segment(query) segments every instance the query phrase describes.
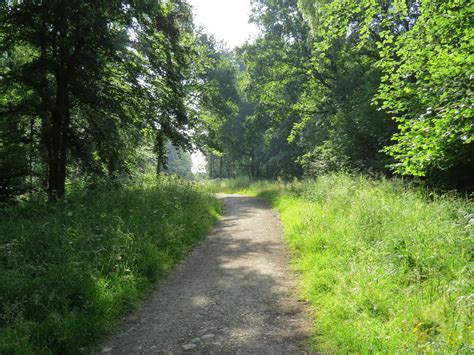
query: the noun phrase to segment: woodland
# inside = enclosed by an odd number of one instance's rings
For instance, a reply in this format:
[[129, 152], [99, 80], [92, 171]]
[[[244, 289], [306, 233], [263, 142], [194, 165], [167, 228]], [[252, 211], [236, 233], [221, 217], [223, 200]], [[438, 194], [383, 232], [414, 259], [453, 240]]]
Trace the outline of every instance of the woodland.
[[2, 199], [33, 191], [45, 191], [51, 200], [63, 198], [67, 181], [81, 180], [88, 186], [104, 184], [118, 185], [153, 164], [158, 175], [167, 158], [166, 141], [183, 150], [200, 147], [208, 157], [210, 178], [229, 177], [244, 174], [254, 179], [308, 177], [341, 170], [389, 176], [397, 175], [417, 178], [445, 188], [470, 189], [473, 181], [472, 4], [465, 1], [275, 1], [253, 1], [252, 21], [258, 24], [262, 34], [256, 40], [230, 51], [194, 26], [189, 5], [182, 1], [95, 2], [71, 1], [5, 1], [1, 6], [0, 36], [2, 53], [1, 62], [0, 182]]
[[[81, 353], [111, 330], [121, 315], [133, 308], [142, 293], [171, 268], [210, 227], [222, 212], [209, 191], [246, 191], [270, 200], [284, 213], [280, 196], [296, 193], [320, 208], [318, 217], [328, 209], [345, 221], [344, 209], [329, 204], [352, 190], [367, 198], [367, 211], [352, 218], [370, 224], [365, 250], [369, 250], [380, 227], [392, 247], [385, 255], [397, 255], [411, 276], [392, 288], [415, 287], [439, 274], [443, 301], [452, 282], [459, 285], [457, 297], [472, 297], [472, 246], [474, 170], [474, 4], [467, 0], [253, 0], [250, 21], [257, 25], [261, 34], [233, 50], [194, 24], [191, 6], [184, 0], [5, 0], [0, 2], [0, 223], [0, 353]], [[458, 320], [409, 321], [414, 343], [397, 342], [367, 323], [359, 323], [339, 338], [334, 329], [321, 325], [321, 348], [330, 351], [396, 351], [406, 346], [406, 351], [469, 351], [468, 308], [463, 308]], [[222, 186], [192, 182], [190, 152], [201, 150], [207, 159], [206, 178]], [[339, 265], [328, 264], [319, 287], [312, 278], [314, 304], [320, 298], [314, 289], [326, 290]], [[416, 221], [425, 225], [428, 237], [404, 242], [390, 237], [418, 231]], [[356, 329], [375, 330], [367, 339], [349, 339]], [[445, 308], [453, 320], [458, 309], [454, 297]], [[402, 217], [414, 222], [386, 234]], [[348, 294], [340, 293], [329, 299], [340, 307]], [[420, 258], [404, 254], [414, 242]], [[442, 264], [435, 257], [450, 245]], [[384, 314], [374, 314], [374, 319], [389, 317], [390, 306]], [[311, 253], [301, 257], [305, 260], [321, 258]], [[274, 185], [258, 185], [261, 180], [276, 181]], [[316, 272], [305, 263], [306, 276]], [[400, 213], [379, 216], [380, 210]], [[448, 239], [436, 239], [442, 230]], [[287, 229], [293, 235], [306, 231]], [[248, 182], [238, 186], [238, 176]], [[408, 298], [398, 298], [397, 308]], [[307, 248], [294, 241], [295, 249]], [[304, 189], [297, 181], [308, 181]]]

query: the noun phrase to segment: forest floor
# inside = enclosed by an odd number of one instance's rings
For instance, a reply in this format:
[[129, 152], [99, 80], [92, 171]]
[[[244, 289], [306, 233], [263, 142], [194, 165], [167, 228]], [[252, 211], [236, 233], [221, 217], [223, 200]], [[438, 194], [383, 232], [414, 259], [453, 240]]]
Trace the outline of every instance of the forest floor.
[[298, 299], [296, 292], [298, 280], [289, 269], [289, 253], [284, 243], [279, 219], [268, 203], [257, 199], [236, 195], [218, 195], [225, 206], [225, 215], [212, 231], [156, 288], [139, 310], [125, 318], [121, 326], [102, 346], [98, 351], [104, 354], [203, 353], [308, 353], [311, 327], [311, 317], [306, 305]]

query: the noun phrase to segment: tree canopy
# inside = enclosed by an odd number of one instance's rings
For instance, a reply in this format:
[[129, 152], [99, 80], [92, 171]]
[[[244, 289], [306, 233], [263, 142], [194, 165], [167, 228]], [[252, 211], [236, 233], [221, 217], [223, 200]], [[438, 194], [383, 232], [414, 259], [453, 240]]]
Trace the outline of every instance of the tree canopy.
[[23, 182], [13, 180], [29, 178], [31, 187], [45, 186], [51, 200], [64, 196], [66, 178], [73, 176], [91, 177], [95, 180], [100, 177], [112, 182], [122, 173], [131, 173], [138, 159], [137, 148], [153, 140], [159, 164], [162, 159], [165, 138], [186, 149], [190, 144], [188, 134], [193, 120], [187, 107], [192, 81], [187, 79], [192, 68], [194, 34], [190, 9], [186, 2], [176, 1], [119, 1], [99, 2], [97, 1], [40, 1], [4, 2], [0, 10], [0, 46], [2, 50], [0, 73], [0, 118], [0, 155], [7, 167], [1, 174], [2, 182], [11, 187], [2, 189], [5, 193], [12, 192]]
[[[253, 108], [240, 118], [239, 141], [245, 145], [222, 147], [221, 152], [239, 171], [255, 177], [282, 177], [315, 176], [331, 171], [343, 170], [388, 175], [399, 174], [427, 179], [431, 184], [462, 188], [472, 186], [474, 168], [472, 131], [474, 126], [473, 109], [472, 60], [473, 6], [464, 1], [409, 0], [399, 1], [296, 1], [252, 0], [253, 12], [251, 20], [258, 24], [262, 34], [258, 39], [235, 50], [239, 101]], [[236, 120], [236, 115], [227, 116], [226, 125]]]
[[[190, 6], [183, 0], [151, 1], [97, 1], [26, 0], [2, 2], [0, 6], [0, 196], [6, 198], [34, 190], [47, 192], [51, 201], [63, 197], [67, 180], [80, 179], [92, 187], [101, 184], [118, 184], [125, 178], [132, 178], [145, 162], [154, 164], [157, 175], [165, 168], [170, 144], [180, 150], [201, 149], [208, 157], [210, 177], [230, 177], [245, 173], [252, 178], [288, 178], [319, 175], [340, 170], [390, 176], [396, 174], [423, 178], [432, 183], [461, 188], [472, 186], [474, 170], [472, 57], [473, 5], [463, 0], [390, 0], [386, 1], [276, 0], [252, 0], [252, 20], [260, 29], [260, 36], [231, 51], [204, 31], [194, 28]], [[155, 158], [149, 159], [143, 151], [152, 151]]]

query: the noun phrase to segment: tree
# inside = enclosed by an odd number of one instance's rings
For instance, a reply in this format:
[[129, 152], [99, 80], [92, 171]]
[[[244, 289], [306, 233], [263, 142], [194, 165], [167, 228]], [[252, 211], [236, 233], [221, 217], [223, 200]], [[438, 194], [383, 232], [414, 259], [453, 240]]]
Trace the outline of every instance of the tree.
[[238, 112], [241, 99], [238, 90], [238, 77], [239, 67], [234, 55], [227, 50], [222, 44], [216, 43], [215, 38], [201, 33], [198, 39], [200, 54], [197, 94], [198, 114], [200, 119], [196, 129], [197, 144], [207, 156], [208, 162], [209, 178], [223, 177], [225, 171], [228, 176], [232, 175], [230, 170], [233, 163], [233, 159], [228, 148], [237, 137], [234, 132], [228, 130], [229, 125], [234, 119]]
[[[161, 137], [166, 137], [179, 147], [189, 146], [189, 118], [187, 104], [186, 78], [192, 55], [192, 21], [188, 4], [182, 1], [101, 2], [91, 1], [27, 0], [20, 2], [4, 2], [0, 8], [0, 45], [2, 49], [1, 90], [0, 109], [4, 118], [29, 122], [17, 125], [17, 133], [1, 134], [8, 143], [30, 130], [30, 143], [41, 141], [41, 149], [35, 150], [35, 159], [45, 166], [47, 191], [51, 201], [61, 198], [65, 192], [65, 183], [69, 167], [81, 176], [88, 172], [93, 176], [105, 175], [113, 182], [121, 171], [128, 171], [136, 158], [137, 147], [144, 143], [147, 129], [155, 132], [156, 147], [160, 145]], [[165, 152], [157, 147], [157, 153]], [[17, 151], [18, 162], [21, 154]]]
[[[377, 93], [382, 75], [382, 71], [377, 65], [380, 58], [379, 49], [385, 33], [389, 33], [395, 37], [408, 30], [419, 14], [416, 1], [312, 1], [300, 0], [299, 5], [312, 29], [314, 47], [313, 51], [312, 68], [314, 83], [311, 87], [311, 92], [302, 101], [301, 105], [308, 114], [297, 128], [296, 133], [300, 133], [309, 152], [300, 160], [311, 173], [323, 173], [329, 170], [340, 169], [389, 173], [387, 166], [392, 160], [381, 150], [390, 143], [391, 136], [396, 132], [396, 126], [385, 111], [379, 109], [371, 102]], [[311, 150], [309, 139], [309, 133], [315, 134], [318, 141]]]
[[399, 174], [431, 177], [435, 174], [440, 175], [442, 170], [448, 170], [449, 178], [459, 185], [466, 185], [474, 176], [474, 112], [472, 104], [474, 99], [472, 80], [474, 73], [472, 66], [472, 32], [473, 26], [472, 17], [474, 10], [472, 5], [468, 6], [462, 1], [432, 1], [420, 1], [421, 15], [411, 29], [397, 37], [385, 32], [381, 51], [382, 57], [379, 64], [385, 74], [377, 97], [381, 107], [392, 114], [399, 127], [399, 133], [394, 136], [395, 144], [387, 147], [386, 151], [397, 160], [392, 166]]
[[66, 3], [58, 1], [25, 1], [3, 5], [1, 16], [2, 49], [11, 54], [20, 48], [28, 50], [32, 59], [24, 62], [9, 75], [10, 82], [27, 88], [35, 105], [33, 114], [41, 118], [41, 138], [45, 148], [48, 171], [48, 193], [51, 199], [63, 197], [66, 175], [67, 153], [70, 140], [71, 119], [73, 119], [73, 108], [85, 95], [77, 94], [94, 85], [105, 69], [105, 59], [114, 56], [114, 46], [124, 34], [125, 28], [119, 25], [111, 26], [111, 19], [125, 17], [118, 4], [109, 3], [94, 4], [90, 2], [72, 1]]

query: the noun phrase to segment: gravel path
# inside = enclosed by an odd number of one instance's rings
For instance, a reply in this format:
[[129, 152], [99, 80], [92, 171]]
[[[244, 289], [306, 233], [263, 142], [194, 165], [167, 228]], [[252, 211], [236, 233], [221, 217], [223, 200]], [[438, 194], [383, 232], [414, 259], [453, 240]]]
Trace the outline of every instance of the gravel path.
[[216, 226], [207, 238], [198, 245], [183, 262], [176, 266], [166, 279], [159, 283], [148, 300], [144, 302], [140, 310], [126, 318], [121, 326], [100, 349], [101, 353], [116, 354], [176, 354], [185, 353], [226, 354], [230, 353], [249, 354], [273, 354], [304, 353], [311, 326], [311, 322], [304, 304], [298, 301], [295, 293], [296, 279], [288, 268], [288, 252], [282, 241], [282, 232], [278, 217], [264, 201], [237, 195], [218, 195], [225, 205], [225, 216]]

